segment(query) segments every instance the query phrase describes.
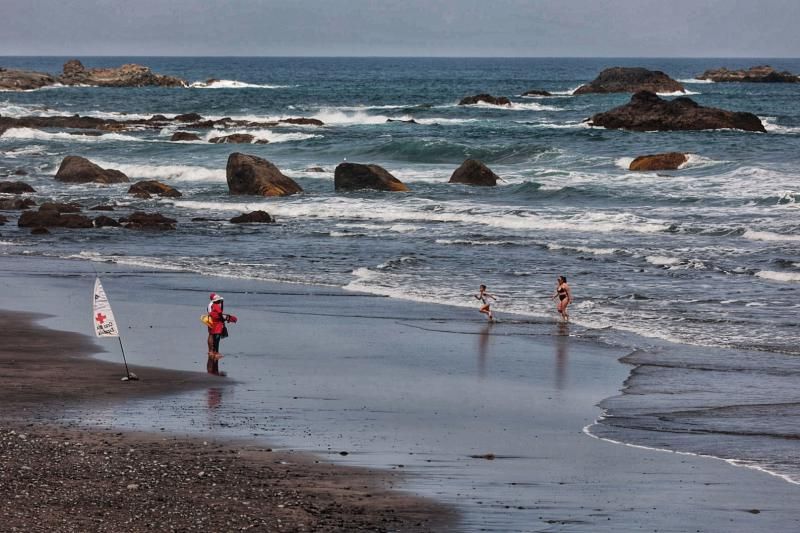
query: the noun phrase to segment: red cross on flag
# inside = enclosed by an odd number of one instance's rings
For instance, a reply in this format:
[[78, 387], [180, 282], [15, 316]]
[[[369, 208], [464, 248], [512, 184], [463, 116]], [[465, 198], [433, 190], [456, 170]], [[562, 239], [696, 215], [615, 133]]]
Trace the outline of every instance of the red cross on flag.
[[111, 307], [99, 278], [96, 278], [93, 296], [93, 319], [95, 332], [97, 337], [118, 337], [119, 333]]

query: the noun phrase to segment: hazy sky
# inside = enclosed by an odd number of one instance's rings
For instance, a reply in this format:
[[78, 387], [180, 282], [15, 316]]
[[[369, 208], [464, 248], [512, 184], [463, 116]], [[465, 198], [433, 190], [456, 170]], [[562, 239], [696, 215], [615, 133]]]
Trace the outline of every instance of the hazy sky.
[[0, 0], [0, 55], [199, 55], [492, 56], [615, 56], [800, 57], [800, 0], [315, 0]]

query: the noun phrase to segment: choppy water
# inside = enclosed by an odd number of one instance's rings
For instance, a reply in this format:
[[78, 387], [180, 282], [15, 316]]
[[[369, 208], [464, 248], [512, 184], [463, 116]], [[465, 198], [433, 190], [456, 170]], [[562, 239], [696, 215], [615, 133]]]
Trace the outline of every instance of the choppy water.
[[[224, 82], [185, 89], [56, 88], [24, 93], [0, 93], [0, 115], [76, 114], [110, 117], [196, 112], [211, 118], [229, 117], [262, 120], [304, 115], [325, 121], [323, 128], [286, 126], [248, 131], [271, 144], [235, 146], [168, 142], [173, 128], [79, 137], [60, 132], [11, 129], [0, 138], [0, 170], [26, 169], [40, 199], [71, 200], [88, 206], [112, 201], [129, 208], [156, 210], [180, 220], [177, 232], [153, 235], [120, 230], [60, 231], [34, 238], [10, 224], [0, 229], [0, 253], [74, 257], [230, 276], [338, 286], [396, 297], [470, 306], [477, 284], [486, 283], [501, 299], [497, 312], [541, 316], [553, 315], [550, 296], [556, 274], [566, 274], [576, 296], [572, 318], [606, 339], [656, 354], [628, 381], [632, 394], [608, 403], [609, 416], [598, 431], [610, 439], [752, 461], [796, 478], [798, 431], [785, 420], [798, 416], [798, 397], [793, 387], [800, 350], [800, 227], [798, 154], [800, 150], [800, 85], [695, 83], [693, 77], [707, 68], [765, 63], [800, 73], [800, 60], [652, 59], [416, 59], [86, 58], [89, 67], [136, 61], [198, 83], [214, 76]], [[570, 96], [573, 89], [614, 64], [657, 68], [684, 82], [698, 103], [755, 113], [764, 119], [768, 134], [728, 131], [635, 133], [587, 128], [580, 121], [628, 100], [628, 95]], [[126, 196], [127, 186], [62, 186], [51, 179], [64, 155], [79, 154], [138, 179], [160, 179], [185, 193], [180, 200], [139, 200]], [[228, 197], [224, 166], [231, 151], [243, 151], [268, 158], [304, 187], [305, 195], [278, 199]], [[334, 193], [331, 173], [340, 160], [381, 164], [413, 189], [410, 194]], [[446, 184], [451, 173], [467, 156], [481, 159], [506, 181], [491, 190]], [[692, 153], [689, 163], [678, 172], [631, 173], [624, 169], [632, 156], [674, 150]], [[280, 221], [273, 227], [241, 227], [222, 222], [190, 222], [199, 216], [224, 219], [253, 209], [265, 209]], [[461, 97], [482, 92], [512, 97], [512, 107], [456, 106]], [[4, 58], [3, 66], [59, 71], [63, 58]], [[554, 98], [523, 98], [517, 95], [535, 87], [555, 92]], [[718, 373], [710, 383], [700, 369], [711, 360]], [[412, 119], [420, 124], [387, 123], [387, 119]], [[326, 173], [305, 172], [309, 166], [322, 166]], [[743, 396], [741, 385], [760, 392]]]

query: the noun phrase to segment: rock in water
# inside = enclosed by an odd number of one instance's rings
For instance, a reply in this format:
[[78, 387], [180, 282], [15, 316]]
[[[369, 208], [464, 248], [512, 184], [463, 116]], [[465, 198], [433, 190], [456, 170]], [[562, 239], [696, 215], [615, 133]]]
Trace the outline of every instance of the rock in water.
[[34, 201], [29, 198], [19, 199], [18, 197], [14, 199], [0, 199], [0, 210], [24, 210], [36, 205]]
[[[254, 142], [255, 138], [252, 134], [246, 134], [239, 133], [223, 136], [210, 138], [208, 142], [216, 144], [235, 143], [249, 144]], [[266, 144], [269, 142], [265, 140], [255, 141], [259, 144]]]
[[37, 89], [54, 84], [57, 80], [48, 74], [39, 72], [29, 71], [11, 70], [0, 68], [0, 89], [4, 90], [25, 91]]
[[673, 152], [660, 154], [639, 156], [632, 161], [629, 166], [629, 170], [634, 171], [676, 170], [688, 160], [687, 154]]
[[738, 129], [747, 131], [766, 132], [761, 120], [754, 114], [746, 112], [733, 112], [721, 109], [701, 106], [687, 97], [679, 97], [672, 100], [665, 100], [648, 91], [642, 91], [633, 95], [629, 103], [602, 113], [596, 114], [589, 119], [590, 125], [614, 129], [623, 129], [637, 131], [700, 130], [715, 129]]
[[170, 139], [170, 141], [197, 141], [201, 140], [199, 136], [193, 133], [180, 131], [174, 133]]
[[120, 171], [112, 169], [104, 169], [85, 158], [78, 156], [67, 156], [63, 160], [55, 176], [56, 180], [69, 183], [90, 183], [90, 182], [107, 184], [129, 182], [128, 177]]
[[97, 217], [93, 220], [93, 224], [95, 228], [110, 227], [119, 227], [121, 224], [112, 218], [104, 215], [102, 215]]
[[226, 170], [227, 181], [230, 194], [239, 195], [284, 196], [303, 192], [302, 188], [292, 179], [282, 174], [280, 170], [271, 162], [256, 156], [239, 153], [232, 153], [228, 159]]
[[539, 96], [548, 97], [553, 95], [549, 92], [545, 90], [536, 89], [532, 89], [523, 93], [521, 96]]
[[262, 210], [258, 210], [249, 213], [240, 215], [232, 218], [230, 220], [231, 223], [239, 224], [244, 223], [273, 223], [274, 219], [266, 212]]
[[177, 220], [166, 217], [158, 213], [136, 212], [125, 218], [121, 218], [119, 222], [126, 228], [140, 230], [174, 230]]
[[0, 183], [0, 193], [13, 194], [32, 193], [36, 192], [34, 188], [27, 184], [28, 183], [18, 181], [14, 182], [4, 181]]
[[338, 165], [334, 172], [334, 183], [336, 191], [347, 191], [365, 189], [372, 189], [376, 190], [402, 192], [411, 190], [400, 181], [379, 165], [372, 164], [368, 165], [345, 162]]
[[604, 70], [591, 82], [576, 89], [573, 94], [577, 95], [595, 93], [605, 93], [649, 91], [655, 93], [662, 93], [685, 92], [684, 86], [661, 71], [652, 71], [639, 67], [612, 67]]
[[725, 68], [707, 70], [696, 78], [718, 82], [748, 82], [771, 83], [796, 83], [800, 82], [800, 77], [787, 71], [780, 72], [768, 65], [750, 67], [752, 68], [746, 70], [729, 70]]
[[478, 95], [465, 97], [459, 103], [459, 105], [474, 105], [482, 102], [493, 105], [504, 106], [511, 106], [511, 101], [506, 97], [497, 97], [483, 93]]
[[138, 87], [151, 86], [174, 87], [187, 87], [186, 81], [176, 77], [154, 74], [150, 68], [136, 64], [126, 64], [116, 68], [100, 68], [86, 69], [80, 61], [74, 59], [65, 63], [63, 67], [63, 74], [58, 78], [59, 82], [65, 85], [87, 85], [105, 87]]
[[455, 183], [479, 186], [495, 186], [499, 177], [480, 161], [473, 159], [466, 159], [453, 173], [448, 183]]
[[324, 122], [318, 119], [302, 117], [296, 118], [288, 118], [279, 120], [280, 123], [285, 123], [295, 125], [304, 125], [323, 126]]
[[92, 220], [85, 216], [74, 213], [63, 214], [59, 209], [45, 209], [43, 205], [38, 211], [27, 211], [22, 214], [18, 220], [18, 227], [53, 227], [76, 228], [89, 228], [93, 227]]
[[172, 198], [182, 197], [182, 195], [178, 190], [168, 185], [162, 183], [156, 180], [145, 180], [134, 183], [129, 189], [128, 193], [144, 199], [151, 198], [151, 195], [155, 195]]

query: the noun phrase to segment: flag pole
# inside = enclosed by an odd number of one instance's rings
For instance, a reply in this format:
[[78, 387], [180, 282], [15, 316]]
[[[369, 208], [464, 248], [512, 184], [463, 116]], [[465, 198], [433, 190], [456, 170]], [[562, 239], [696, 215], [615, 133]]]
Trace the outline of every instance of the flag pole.
[[130, 373], [127, 363], [124, 350], [123, 344], [120, 336], [117, 336], [120, 347], [125, 368], [126, 372], [126, 376], [127, 380], [135, 380], [139, 378], [134, 375]]

